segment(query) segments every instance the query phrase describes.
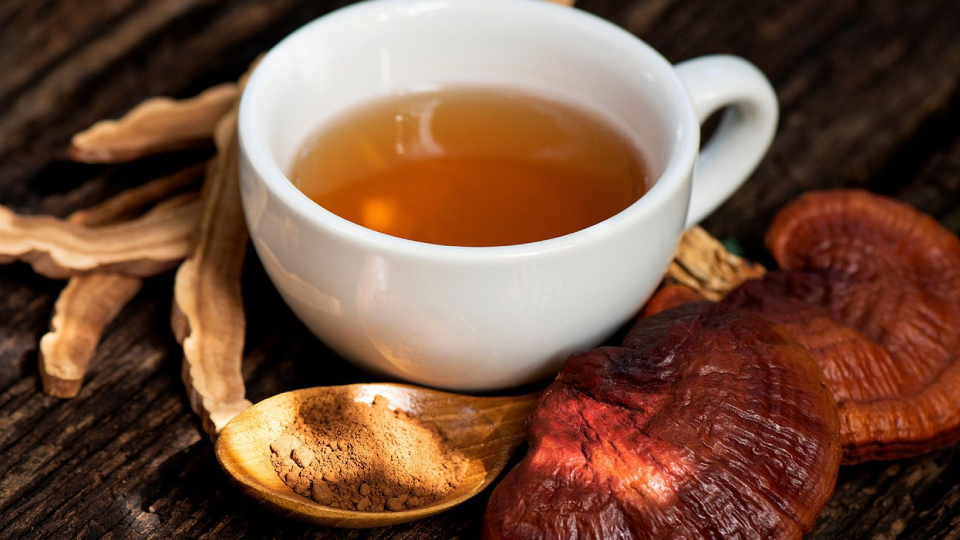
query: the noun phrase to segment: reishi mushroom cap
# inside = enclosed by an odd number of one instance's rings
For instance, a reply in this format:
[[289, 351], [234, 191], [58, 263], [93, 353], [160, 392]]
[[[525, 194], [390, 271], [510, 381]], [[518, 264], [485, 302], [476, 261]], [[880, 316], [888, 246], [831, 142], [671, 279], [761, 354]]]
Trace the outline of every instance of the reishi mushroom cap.
[[693, 302], [639, 322], [627, 336], [624, 347], [604, 347], [571, 357], [527, 421], [529, 452], [495, 489], [482, 522], [486, 539], [755, 537], [760, 538], [801, 538], [833, 492], [841, 456], [837, 410], [814, 357], [781, 328], [759, 315], [701, 301]]
[[808, 193], [781, 210], [767, 233], [767, 245], [782, 269], [756, 281], [748, 282], [725, 298], [724, 304], [758, 311], [782, 325], [818, 359], [839, 407], [845, 463], [914, 456], [960, 440], [960, 277], [960, 240], [929, 217], [902, 203], [863, 191], [847, 190]]

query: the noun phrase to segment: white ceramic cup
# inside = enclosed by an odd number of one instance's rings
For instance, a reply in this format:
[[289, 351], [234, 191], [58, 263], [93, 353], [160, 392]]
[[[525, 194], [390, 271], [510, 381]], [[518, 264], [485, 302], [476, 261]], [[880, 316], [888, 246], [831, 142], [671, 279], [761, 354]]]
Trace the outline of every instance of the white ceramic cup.
[[[756, 167], [772, 140], [778, 117], [777, 97], [766, 78], [749, 62], [730, 56], [704, 57], [673, 66], [648, 45], [613, 24], [581, 11], [535, 0], [373, 0], [347, 7], [311, 22], [282, 41], [264, 57], [248, 83], [240, 106], [241, 186], [246, 219], [254, 245], [272, 281], [294, 312], [319, 338], [344, 357], [376, 372], [430, 386], [475, 391], [515, 386], [555, 373], [569, 354], [597, 345], [635, 314], [656, 287], [685, 228], [701, 220], [732, 193]], [[484, 248], [431, 245], [384, 235], [342, 219], [309, 200], [284, 176], [304, 140], [328, 119], [360, 103], [397, 92], [471, 83], [514, 87], [574, 103], [601, 114], [634, 140], [644, 157], [653, 182], [647, 194], [624, 211], [596, 225], [565, 236], [529, 244]], [[698, 155], [701, 122], [723, 107], [729, 107], [715, 135]]]

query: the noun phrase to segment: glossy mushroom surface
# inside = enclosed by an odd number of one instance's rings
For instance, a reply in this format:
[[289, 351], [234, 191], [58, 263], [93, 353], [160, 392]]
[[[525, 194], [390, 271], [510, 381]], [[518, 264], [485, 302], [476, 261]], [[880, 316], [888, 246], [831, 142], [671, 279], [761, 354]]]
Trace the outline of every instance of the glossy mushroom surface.
[[601, 348], [571, 357], [528, 420], [529, 453], [494, 490], [483, 523], [484, 537], [492, 539], [754, 537], [761, 538], [801, 538], [832, 494], [840, 461], [839, 426], [836, 407], [814, 358], [784, 331], [761, 316], [706, 302], [693, 302], [639, 322], [625, 339], [625, 347]]
[[659, 313], [686, 303], [698, 300], [704, 300], [704, 297], [692, 289], [682, 284], [671, 284], [662, 287], [656, 291], [652, 297], [646, 303], [641, 313], [641, 318], [650, 317]]
[[767, 233], [767, 245], [782, 268], [757, 281], [748, 282], [722, 300], [724, 304], [759, 312], [780, 324], [814, 354], [839, 405], [845, 464], [917, 455], [960, 440], [960, 320], [960, 241], [933, 219], [899, 202], [861, 191], [831, 191], [806, 194], [780, 212]]

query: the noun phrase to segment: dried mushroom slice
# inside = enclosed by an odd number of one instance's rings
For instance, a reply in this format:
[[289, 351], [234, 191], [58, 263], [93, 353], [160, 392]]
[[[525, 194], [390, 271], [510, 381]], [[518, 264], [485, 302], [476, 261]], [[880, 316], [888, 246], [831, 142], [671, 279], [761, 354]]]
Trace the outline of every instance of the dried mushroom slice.
[[127, 222], [95, 228], [81, 226], [49, 216], [28, 216], [18, 214], [0, 205], [0, 265], [18, 260], [29, 263], [36, 272], [47, 277], [58, 279], [95, 271], [115, 272], [136, 277], [147, 277], [169, 270], [190, 253], [193, 246], [193, 235], [199, 215], [199, 202], [191, 202], [168, 207], [151, 215]]
[[837, 411], [814, 358], [784, 331], [761, 316], [702, 301], [689, 303], [636, 324], [625, 341], [626, 348], [600, 348], [570, 358], [527, 422], [529, 453], [495, 489], [483, 520], [485, 538], [689, 538], [700, 537], [801, 538], [832, 494], [841, 457]]
[[727, 293], [747, 280], [761, 277], [766, 271], [761, 265], [749, 262], [738, 256], [729, 252], [721, 243], [700, 227], [693, 227], [684, 232], [674, 257], [670, 264], [664, 277], [665, 284], [669, 285], [676, 284], [683, 285], [695, 291], [701, 297], [712, 300], [719, 300]]
[[[57, 299], [50, 325], [50, 331], [40, 339], [38, 361], [43, 390], [46, 394], [61, 398], [71, 398], [77, 395], [105, 328], [141, 288], [142, 279], [115, 273], [92, 272], [71, 277]], [[202, 177], [203, 167], [194, 166], [122, 192], [94, 206], [73, 213], [66, 222], [90, 228], [119, 222], [137, 211], [193, 184]], [[155, 215], [173, 206], [188, 202], [181, 196], [159, 203], [150, 214]]]
[[767, 235], [768, 246], [783, 270], [769, 274], [761, 281], [747, 283], [724, 300], [725, 304], [756, 310], [786, 327], [821, 362], [827, 382], [839, 405], [845, 464], [877, 459], [892, 459], [916, 455], [960, 440], [960, 363], [956, 362], [960, 347], [960, 240], [929, 217], [899, 202], [860, 191], [834, 191], [807, 194], [785, 208], [776, 218]]
[[219, 122], [214, 138], [218, 153], [210, 168], [202, 192], [203, 203], [196, 248], [176, 272], [171, 325], [175, 336], [184, 348], [182, 375], [193, 410], [201, 417], [204, 429], [212, 439], [235, 416], [252, 405], [245, 397], [245, 388], [241, 369], [245, 334], [245, 319], [240, 281], [248, 239], [240, 196], [237, 121], [237, 105]]
[[146, 100], [118, 120], [102, 120], [72, 138], [69, 155], [72, 160], [90, 163], [114, 163], [125, 162], [160, 153], [191, 148], [209, 144], [218, 122], [231, 108], [240, 94], [236, 84], [228, 83], [209, 88], [195, 97], [183, 100], [175, 100], [165, 97], [157, 97]]
[[72, 213], [67, 220], [72, 224], [87, 226], [100, 226], [117, 223], [127, 219], [132, 219], [146, 208], [198, 184], [203, 177], [205, 166], [202, 162], [185, 168], [166, 176], [160, 177], [133, 188], [121, 192], [95, 205]]
[[61, 398], [74, 398], [81, 389], [83, 379], [88, 369], [104, 330], [141, 288], [142, 279], [117, 274], [96, 272], [85, 275], [72, 277], [59, 296], [50, 323], [50, 331], [41, 338], [38, 359], [43, 391], [49, 395]]

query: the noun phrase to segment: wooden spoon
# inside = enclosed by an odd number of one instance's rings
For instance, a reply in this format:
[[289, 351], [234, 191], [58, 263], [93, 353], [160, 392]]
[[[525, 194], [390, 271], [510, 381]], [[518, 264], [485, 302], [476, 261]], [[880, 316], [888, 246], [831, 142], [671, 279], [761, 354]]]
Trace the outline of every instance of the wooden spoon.
[[[353, 528], [378, 527], [421, 519], [452, 508], [479, 493], [496, 479], [513, 452], [524, 439], [524, 421], [539, 399], [539, 393], [510, 397], [478, 397], [454, 394], [401, 384], [357, 384], [344, 386], [308, 388], [284, 393], [262, 401], [236, 416], [221, 431], [216, 444], [216, 456], [222, 467], [247, 495], [272, 510], [284, 515], [322, 525]], [[450, 445], [461, 452], [469, 461], [466, 476], [458, 488], [443, 498], [424, 507], [396, 512], [365, 512], [344, 510], [325, 506], [295, 493], [279, 478], [271, 462], [270, 443], [277, 439], [293, 421], [304, 402], [317, 396], [344, 392], [358, 402], [371, 403], [376, 395], [385, 397], [392, 409], [400, 409], [441, 431]]]

